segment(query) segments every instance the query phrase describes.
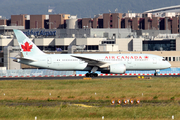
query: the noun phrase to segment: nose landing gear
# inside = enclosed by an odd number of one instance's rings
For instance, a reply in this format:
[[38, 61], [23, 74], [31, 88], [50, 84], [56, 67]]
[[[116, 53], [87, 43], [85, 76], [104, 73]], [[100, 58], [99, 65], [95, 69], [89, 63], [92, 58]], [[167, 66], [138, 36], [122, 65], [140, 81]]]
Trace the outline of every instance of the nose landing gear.
[[157, 76], [157, 73], [155, 71], [154, 76]]
[[155, 70], [154, 76], [157, 76], [159, 71], [161, 70]]

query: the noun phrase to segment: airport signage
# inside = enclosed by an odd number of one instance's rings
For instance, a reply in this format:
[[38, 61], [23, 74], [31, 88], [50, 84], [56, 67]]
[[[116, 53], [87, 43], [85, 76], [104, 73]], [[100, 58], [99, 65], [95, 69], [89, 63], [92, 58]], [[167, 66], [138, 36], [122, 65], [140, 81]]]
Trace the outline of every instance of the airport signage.
[[23, 33], [26, 34], [28, 36], [32, 35], [37, 36], [47, 36], [45, 37], [50, 36], [56, 36], [56, 31], [49, 31], [41, 30], [39, 31], [35, 30], [37, 31], [31, 30], [29, 30]]

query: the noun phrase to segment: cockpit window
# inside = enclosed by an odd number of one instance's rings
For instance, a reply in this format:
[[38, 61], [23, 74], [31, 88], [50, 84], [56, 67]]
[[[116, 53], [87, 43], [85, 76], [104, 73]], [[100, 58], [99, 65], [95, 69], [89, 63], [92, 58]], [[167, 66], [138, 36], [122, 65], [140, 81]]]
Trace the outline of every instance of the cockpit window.
[[163, 57], [162, 61], [166, 61]]

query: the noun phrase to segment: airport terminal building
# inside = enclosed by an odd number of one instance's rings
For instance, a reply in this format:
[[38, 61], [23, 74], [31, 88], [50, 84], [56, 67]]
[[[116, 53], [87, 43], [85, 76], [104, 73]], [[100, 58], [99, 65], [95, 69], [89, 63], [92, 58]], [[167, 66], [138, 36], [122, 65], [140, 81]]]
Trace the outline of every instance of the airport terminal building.
[[[138, 32], [134, 32], [130, 29], [96, 29], [90, 28], [92, 29], [36, 29], [22, 30], [41, 50], [49, 54], [56, 54], [58, 53], [63, 54], [90, 53], [97, 54], [95, 53], [108, 54], [115, 53], [120, 54], [127, 53], [131, 54], [138, 53], [144, 53], [155, 54], [166, 58], [172, 65], [172, 67], [180, 67], [180, 48], [178, 47], [180, 44], [180, 39], [179, 34], [170, 34], [170, 31], [159, 31], [159, 35], [155, 37], [151, 37], [148, 35], [152, 34], [152, 31], [142, 30], [142, 36], [137, 37]], [[1, 36], [0, 38], [1, 54], [0, 52], [1, 60], [1, 67], [5, 67], [8, 69], [17, 69], [34, 68], [29, 66], [23, 65], [18, 64], [20, 63], [16, 63], [9, 57], [14, 57], [21, 56], [19, 46], [16, 39], [13, 35], [12, 29], [7, 31], [9, 32], [4, 34], [11, 34], [11, 36]], [[118, 33], [122, 34], [121, 38], [117, 38]], [[164, 34], [164, 32], [167, 33], [168, 34]], [[17, 28], [12, 28], [15, 29]]]
[[58, 53], [63, 54], [90, 53], [97, 54], [95, 53], [108, 54], [115, 53], [120, 54], [127, 53], [131, 54], [138, 53], [144, 54], [143, 53], [155, 54], [163, 57], [171, 63], [172, 67], [180, 67], [180, 47], [179, 49], [180, 41], [179, 27], [180, 15], [176, 12], [171, 14], [167, 12], [164, 14], [146, 12], [141, 14], [137, 13], [124, 13], [126, 14], [118, 13], [106, 13], [94, 16], [94, 18], [82, 18], [80, 19], [76, 16], [72, 16], [68, 14], [42, 15], [12, 15], [10, 20], [0, 20], [0, 52], [0, 67], [6, 67], [6, 69], [19, 69], [34, 68], [25, 65], [13, 62], [9, 57], [14, 57], [21, 56], [19, 46], [13, 32], [13, 29], [19, 29], [23, 31], [41, 50], [49, 54], [56, 54]]

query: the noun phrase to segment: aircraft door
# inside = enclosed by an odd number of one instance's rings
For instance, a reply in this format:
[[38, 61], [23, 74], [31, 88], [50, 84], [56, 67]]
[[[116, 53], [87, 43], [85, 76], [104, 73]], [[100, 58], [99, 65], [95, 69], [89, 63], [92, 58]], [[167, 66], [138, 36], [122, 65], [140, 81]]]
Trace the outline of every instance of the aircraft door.
[[132, 60], [131, 59], [127, 59], [127, 64], [126, 64], [128, 68], [134, 68], [134, 62], [132, 65]]
[[130, 64], [133, 62], [129, 59], [127, 59], [127, 63]]
[[157, 58], [154, 57], [153, 60], [153, 64], [157, 64]]
[[51, 64], [52, 61], [50, 57], [47, 58], [47, 63], [50, 64]]

